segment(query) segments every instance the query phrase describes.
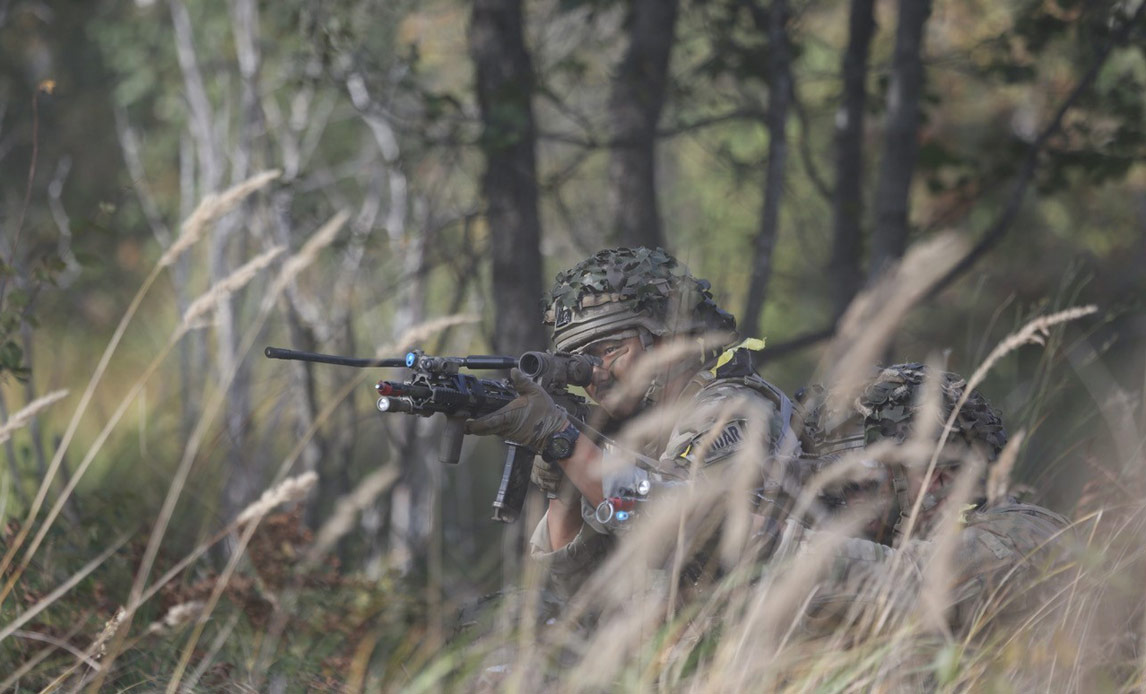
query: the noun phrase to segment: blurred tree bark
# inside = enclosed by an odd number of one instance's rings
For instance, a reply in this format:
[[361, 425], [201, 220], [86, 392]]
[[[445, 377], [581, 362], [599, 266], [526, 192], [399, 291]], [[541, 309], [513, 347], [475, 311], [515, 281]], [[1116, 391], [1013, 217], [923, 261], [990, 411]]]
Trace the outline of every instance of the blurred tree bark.
[[486, 162], [481, 181], [490, 238], [490, 253], [495, 321], [493, 347], [496, 352], [514, 354], [545, 347], [547, 341], [541, 321], [540, 298], [542, 291], [535, 124], [532, 105], [535, 78], [531, 57], [524, 43], [522, 0], [474, 0], [468, 42], [475, 69], [477, 98], [481, 113], [482, 129], [480, 146]]
[[887, 264], [901, 258], [906, 247], [909, 229], [910, 189], [916, 166], [924, 73], [922, 59], [923, 44], [926, 26], [931, 10], [932, 0], [899, 0], [896, 36], [887, 101], [887, 110], [883, 153], [878, 176], [875, 204], [875, 218], [868, 272], [869, 282], [881, 275]]
[[774, 251], [779, 228], [780, 208], [784, 190], [784, 175], [788, 152], [788, 142], [786, 130], [793, 94], [791, 67], [791, 54], [787, 26], [790, 12], [787, 0], [773, 0], [767, 13], [760, 11], [753, 5], [756, 28], [768, 34], [769, 60], [767, 71], [769, 101], [766, 121], [769, 138], [769, 147], [763, 191], [763, 201], [758, 233], [754, 240], [752, 269], [741, 328], [743, 334], [750, 337], [758, 334], [761, 314], [766, 298], [767, 287], [772, 273]]
[[[486, 220], [489, 228], [494, 318], [493, 349], [499, 353], [519, 354], [524, 351], [545, 348], [547, 340], [542, 323], [540, 303], [542, 284], [536, 155], [536, 130], [532, 105], [534, 74], [531, 57], [524, 43], [522, 0], [474, 0], [468, 36], [470, 53], [475, 66], [475, 84], [482, 124], [480, 144], [485, 161], [481, 187], [486, 207]], [[507, 584], [517, 580], [524, 548], [524, 523], [508, 525], [502, 535], [503, 577]]]
[[609, 109], [614, 135], [610, 166], [610, 189], [613, 199], [615, 225], [610, 240], [613, 244], [654, 247], [665, 245], [659, 212], [656, 179], [657, 127], [664, 103], [679, 4], [679, 0], [630, 0], [626, 20], [628, 46], [612, 81]]
[[866, 87], [870, 46], [875, 27], [874, 0], [852, 0], [850, 5], [848, 44], [842, 60], [842, 98], [835, 122], [835, 154], [836, 174], [833, 198], [833, 236], [828, 278], [830, 284], [833, 316], [839, 318], [863, 283], [862, 268], [863, 175], [864, 171], [863, 146], [867, 94]]

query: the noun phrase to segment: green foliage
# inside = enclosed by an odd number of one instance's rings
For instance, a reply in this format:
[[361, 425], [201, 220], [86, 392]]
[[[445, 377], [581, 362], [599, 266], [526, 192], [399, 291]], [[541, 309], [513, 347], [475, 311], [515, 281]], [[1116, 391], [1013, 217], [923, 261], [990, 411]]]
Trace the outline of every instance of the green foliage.
[[[728, 2], [721, 0], [707, 0], [696, 4], [706, 16], [705, 25], [708, 37], [707, 55], [696, 68], [698, 76], [713, 80], [732, 78], [741, 84], [769, 86], [772, 55], [777, 48], [769, 44], [768, 34], [770, 5], [753, 0], [746, 2]], [[802, 48], [798, 35], [790, 33], [785, 39], [790, 43], [784, 48], [793, 62], [800, 59]]]
[[23, 342], [27, 333], [39, 327], [38, 310], [35, 300], [44, 287], [54, 287], [59, 274], [67, 267], [58, 256], [52, 254], [27, 267], [16, 267], [0, 262], [0, 381], [7, 375], [20, 381], [28, 380], [32, 372], [27, 365]]

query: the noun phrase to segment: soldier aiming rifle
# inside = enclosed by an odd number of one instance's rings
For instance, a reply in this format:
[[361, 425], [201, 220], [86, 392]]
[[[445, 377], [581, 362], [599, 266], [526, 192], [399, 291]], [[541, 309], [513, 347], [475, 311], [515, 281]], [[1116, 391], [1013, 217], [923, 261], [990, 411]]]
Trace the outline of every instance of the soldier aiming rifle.
[[[671, 424], [641, 443], [640, 450], [617, 450], [597, 431], [580, 426], [544, 391], [517, 370], [510, 377], [519, 396], [505, 408], [467, 423], [467, 433], [496, 436], [543, 453], [533, 466], [532, 481], [550, 495], [547, 511], [531, 537], [532, 557], [549, 564], [553, 589], [564, 598], [573, 593], [614, 545], [616, 536], [636, 521], [644, 502], [658, 496], [664, 489], [688, 483], [694, 474], [720, 474], [720, 468], [751, 442], [747, 432], [756, 428], [766, 433], [765, 449], [751, 455], [754, 460], [793, 460], [800, 446], [792, 426], [794, 405], [783, 393], [754, 372], [751, 347], [762, 348], [760, 341], [738, 341], [734, 318], [715, 304], [708, 281], [693, 278], [686, 267], [662, 249], [620, 248], [600, 252], [556, 276], [555, 285], [545, 297], [546, 319], [557, 352], [591, 357], [596, 362], [585, 391], [609, 419], [606, 428], [613, 431], [657, 410], [674, 413]], [[605, 466], [606, 451], [628, 464]]]

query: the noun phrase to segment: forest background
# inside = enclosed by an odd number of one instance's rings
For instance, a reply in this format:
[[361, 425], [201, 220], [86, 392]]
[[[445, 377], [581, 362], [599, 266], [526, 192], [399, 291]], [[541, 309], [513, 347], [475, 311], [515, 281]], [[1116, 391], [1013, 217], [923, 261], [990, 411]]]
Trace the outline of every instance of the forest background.
[[[377, 624], [419, 625], [375, 635], [371, 652], [424, 663], [436, 638], [424, 614], [443, 614], [518, 577], [529, 520], [505, 528], [486, 520], [502, 459], [495, 442], [468, 442], [462, 465], [446, 470], [436, 461], [437, 422], [376, 413], [371, 383], [385, 373], [265, 360], [261, 347], [271, 344], [352, 356], [399, 355], [413, 345], [440, 354], [517, 353], [546, 347], [538, 298], [557, 271], [606, 246], [660, 244], [712, 282], [717, 301], [737, 316], [744, 335], [766, 337], [763, 374], [790, 393], [809, 382], [850, 301], [918, 242], [950, 230], [965, 240], [945, 272], [898, 329], [886, 358], [901, 362], [942, 354], [953, 371], [973, 371], [996, 342], [1031, 317], [1071, 305], [1095, 304], [1099, 313], [999, 362], [983, 388], [1013, 430], [1027, 432], [1014, 475], [1035, 500], [1070, 514], [1094, 479], [1119, 479], [1117, 422], [1142, 430], [1146, 319], [1146, 25], [1139, 2], [884, 0], [327, 0], [162, 0], [58, 2], [0, 0], [0, 415], [9, 421], [3, 456], [3, 621], [23, 627], [3, 632], [0, 675], [43, 686], [93, 643], [120, 606], [197, 547], [211, 547], [139, 610], [136, 633], [172, 606], [209, 595], [227, 574], [214, 650], [199, 676], [225, 676], [238, 667], [243, 640], [262, 629], [284, 575], [313, 577], [312, 609], [298, 611], [297, 646], [273, 656], [278, 671], [336, 684]], [[231, 522], [273, 483], [307, 471], [319, 473], [315, 489], [248, 538]], [[169, 671], [179, 649], [174, 642], [131, 649], [112, 671], [122, 684]], [[346, 520], [322, 560], [300, 567], [315, 532], [333, 517]], [[210, 214], [215, 194], [265, 172], [228, 210]], [[76, 575], [75, 584], [32, 620], [16, 618]], [[12, 414], [60, 389], [68, 392], [23, 419]], [[408, 330], [445, 316], [460, 316], [410, 342]]]

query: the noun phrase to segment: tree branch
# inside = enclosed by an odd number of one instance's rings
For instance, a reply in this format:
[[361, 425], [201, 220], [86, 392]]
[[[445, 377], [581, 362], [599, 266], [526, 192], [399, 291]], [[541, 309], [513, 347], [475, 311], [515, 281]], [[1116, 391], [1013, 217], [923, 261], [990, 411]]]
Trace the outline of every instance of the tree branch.
[[161, 247], [165, 249], [171, 244], [171, 233], [148, 186], [147, 172], [143, 163], [138, 135], [130, 123], [125, 109], [117, 104], [113, 109], [113, 114], [122, 154], [130, 176], [132, 185], [149, 226]]
[[775, 345], [767, 347], [763, 350], [758, 352], [760, 363], [764, 363], [785, 357], [793, 353], [831, 339], [836, 335], [836, 323], [818, 330], [808, 332]]
[[62, 193], [64, 185], [71, 168], [71, 157], [66, 155], [59, 160], [56, 171], [48, 187], [49, 196], [48, 200], [50, 213], [56, 225], [60, 235], [57, 245], [57, 251], [61, 260], [65, 263], [65, 270], [55, 279], [60, 286], [68, 286], [80, 272], [80, 267], [72, 249], [73, 235], [70, 226], [70, 221], [62, 201]]
[[822, 197], [831, 204], [834, 198], [834, 192], [832, 187], [821, 174], [812, 154], [810, 146], [810, 132], [809, 117], [799, 94], [798, 86], [793, 82], [791, 93], [792, 106], [800, 126], [800, 135], [797, 142], [801, 160], [813, 185]]
[[[767, 119], [767, 112], [755, 107], [744, 107], [698, 119], [694, 121], [676, 124], [656, 130], [655, 137], [659, 139], [669, 138], [708, 127], [734, 121], [743, 121], [760, 122]], [[590, 136], [582, 136], [566, 133], [538, 131], [539, 139], [591, 149], [604, 149], [631, 146], [635, 142], [626, 137], [597, 138]]]

